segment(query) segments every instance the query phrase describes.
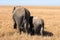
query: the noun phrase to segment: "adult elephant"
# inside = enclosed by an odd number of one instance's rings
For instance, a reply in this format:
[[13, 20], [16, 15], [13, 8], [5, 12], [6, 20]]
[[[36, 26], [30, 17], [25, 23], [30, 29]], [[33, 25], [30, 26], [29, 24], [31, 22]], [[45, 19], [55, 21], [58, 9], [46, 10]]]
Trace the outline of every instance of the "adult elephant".
[[14, 24], [14, 28], [17, 28], [20, 33], [21, 33], [22, 30], [26, 32], [27, 32], [29, 25], [30, 12], [25, 8], [21, 7], [14, 7], [13, 12], [13, 16]]

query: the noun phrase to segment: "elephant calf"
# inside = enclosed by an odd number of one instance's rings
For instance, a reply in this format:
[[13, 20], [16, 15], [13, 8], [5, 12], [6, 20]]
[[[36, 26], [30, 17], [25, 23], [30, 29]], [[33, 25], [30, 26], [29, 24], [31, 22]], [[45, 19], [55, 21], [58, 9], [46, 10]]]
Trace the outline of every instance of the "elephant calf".
[[42, 19], [37, 18], [39, 17], [31, 17], [33, 26], [32, 28], [34, 31], [34, 33], [41, 33], [39, 34], [43, 35], [44, 27], [44, 20]]

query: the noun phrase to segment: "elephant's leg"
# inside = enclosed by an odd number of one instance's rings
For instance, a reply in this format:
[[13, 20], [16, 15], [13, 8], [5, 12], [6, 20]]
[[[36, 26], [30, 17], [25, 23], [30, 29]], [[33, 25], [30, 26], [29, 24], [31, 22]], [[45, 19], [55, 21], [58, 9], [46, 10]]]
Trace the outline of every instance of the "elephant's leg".
[[26, 30], [26, 23], [24, 23], [24, 32], [28, 32]]
[[[36, 28], [33, 28], [34, 33], [35, 35], [37, 31]], [[34, 27], [35, 27], [35, 26], [34, 25]]]
[[13, 15], [14, 25], [14, 29], [18, 28], [17, 27], [16, 21]]
[[18, 22], [17, 27], [17, 29], [20, 34], [21, 34], [22, 28], [20, 27], [22, 27]]
[[26, 32], [29, 33], [30, 29], [31, 31], [29, 23], [27, 21], [26, 26]]
[[21, 34], [22, 28], [23, 30], [22, 24], [22, 20], [23, 22], [22, 17], [21, 17], [16, 19], [17, 27], [18, 32]]
[[32, 35], [32, 27], [31, 29], [30, 24], [28, 24], [28, 29], [27, 30], [28, 34], [31, 33]]
[[26, 20], [24, 20], [24, 32], [28, 33], [29, 29], [29, 27], [27, 26], [29, 26]]
[[43, 37], [43, 33], [44, 29], [42, 26], [40, 32]]
[[26, 33], [27, 31], [27, 23], [25, 19], [24, 21], [24, 29]]
[[14, 23], [14, 29], [18, 28], [17, 27], [17, 25], [15, 21]]
[[30, 30], [29, 31], [30, 27], [30, 22], [29, 24], [30, 20], [29, 22], [30, 16], [31, 15], [26, 15], [25, 20], [25, 29], [28, 34]]

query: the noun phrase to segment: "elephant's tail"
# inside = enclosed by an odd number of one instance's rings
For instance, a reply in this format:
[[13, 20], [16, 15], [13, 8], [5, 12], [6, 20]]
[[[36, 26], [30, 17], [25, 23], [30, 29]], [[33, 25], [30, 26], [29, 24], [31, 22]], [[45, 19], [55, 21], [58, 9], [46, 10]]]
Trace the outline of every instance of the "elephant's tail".
[[16, 8], [15, 5], [12, 12], [13, 13]]

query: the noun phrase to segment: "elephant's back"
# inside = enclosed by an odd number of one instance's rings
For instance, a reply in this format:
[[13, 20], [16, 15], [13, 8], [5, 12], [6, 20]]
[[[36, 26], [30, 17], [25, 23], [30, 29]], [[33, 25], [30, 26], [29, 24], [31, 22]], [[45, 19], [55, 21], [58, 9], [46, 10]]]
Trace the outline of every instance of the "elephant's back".
[[34, 17], [33, 20], [33, 24], [37, 25], [42, 24], [43, 20], [43, 19], [38, 17]]
[[17, 7], [19, 8], [15, 7], [17, 8], [14, 10], [14, 15], [19, 17], [20, 16], [26, 15], [25, 14], [25, 9], [22, 7]]
[[38, 23], [39, 20], [37, 16], [33, 17], [33, 23]]

